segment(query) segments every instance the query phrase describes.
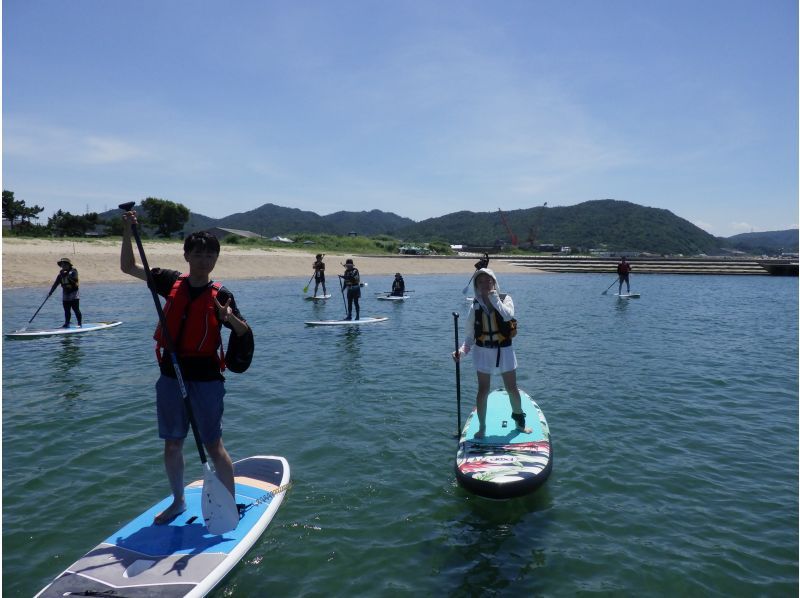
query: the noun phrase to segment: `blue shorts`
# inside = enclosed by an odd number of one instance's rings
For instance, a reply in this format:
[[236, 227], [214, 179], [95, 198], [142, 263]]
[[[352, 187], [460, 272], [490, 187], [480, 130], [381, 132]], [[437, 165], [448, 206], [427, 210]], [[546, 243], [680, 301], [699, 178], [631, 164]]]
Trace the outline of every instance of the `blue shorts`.
[[[213, 381], [184, 381], [202, 443], [206, 445], [213, 444], [222, 437], [221, 421], [224, 409], [223, 399], [225, 394], [224, 382], [220, 380]], [[187, 437], [189, 430], [189, 421], [177, 379], [161, 375], [156, 383], [157, 410], [159, 437], [166, 440], [181, 440]]]

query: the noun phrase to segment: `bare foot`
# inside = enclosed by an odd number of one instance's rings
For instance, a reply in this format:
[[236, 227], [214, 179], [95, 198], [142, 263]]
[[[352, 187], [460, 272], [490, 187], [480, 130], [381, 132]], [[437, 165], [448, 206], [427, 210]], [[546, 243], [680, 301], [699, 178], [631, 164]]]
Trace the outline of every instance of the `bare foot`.
[[474, 436], [475, 439], [483, 439], [485, 436], [485, 428], [479, 428], [478, 432], [475, 433]]
[[185, 501], [181, 500], [182, 501], [175, 501], [166, 509], [154, 517], [154, 524], [159, 525], [167, 524], [169, 523], [186, 510], [186, 506]]

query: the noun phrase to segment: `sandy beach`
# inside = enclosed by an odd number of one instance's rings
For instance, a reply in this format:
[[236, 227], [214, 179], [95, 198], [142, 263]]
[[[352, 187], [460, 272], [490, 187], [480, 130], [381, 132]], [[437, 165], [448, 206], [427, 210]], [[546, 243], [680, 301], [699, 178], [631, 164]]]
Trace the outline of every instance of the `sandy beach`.
[[[4, 238], [2, 242], [2, 282], [4, 288], [46, 286], [51, 285], [59, 269], [56, 263], [61, 257], [68, 257], [78, 270], [82, 283], [111, 282], [137, 282], [133, 278], [122, 273], [119, 268], [120, 239], [80, 240], [64, 240]], [[224, 245], [214, 273], [217, 280], [255, 279], [273, 277], [311, 277], [315, 252], [295, 249], [255, 249]], [[342, 273], [345, 259], [352, 258], [364, 278], [374, 275], [390, 275], [400, 271], [403, 275], [453, 274], [463, 273], [469, 276], [474, 270], [475, 256], [425, 256], [398, 256], [376, 257], [353, 255], [325, 254], [328, 276]], [[186, 266], [180, 244], [145, 240], [144, 246], [149, 266], [183, 270]], [[492, 259], [491, 266], [497, 273], [539, 273], [536, 269], [518, 266], [506, 261]]]

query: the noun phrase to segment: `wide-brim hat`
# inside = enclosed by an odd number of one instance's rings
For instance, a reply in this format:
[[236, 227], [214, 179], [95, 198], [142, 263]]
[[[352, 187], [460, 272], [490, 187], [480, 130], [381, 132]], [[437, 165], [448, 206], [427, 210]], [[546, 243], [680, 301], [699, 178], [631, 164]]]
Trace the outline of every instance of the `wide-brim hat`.
[[71, 260], [67, 257], [62, 257], [58, 262], [57, 260], [57, 265], [61, 265], [65, 263], [70, 266], [72, 266], [72, 264]]

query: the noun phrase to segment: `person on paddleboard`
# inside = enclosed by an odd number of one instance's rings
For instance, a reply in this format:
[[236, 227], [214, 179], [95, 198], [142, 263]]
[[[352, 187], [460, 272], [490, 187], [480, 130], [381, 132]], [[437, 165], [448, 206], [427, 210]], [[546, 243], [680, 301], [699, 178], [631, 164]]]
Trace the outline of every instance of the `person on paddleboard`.
[[393, 280], [390, 296], [397, 296], [402, 297], [405, 292], [405, 287], [404, 280], [400, 272], [395, 274], [394, 282]]
[[326, 295], [325, 276], [325, 265], [323, 261], [324, 254], [317, 254], [315, 262], [313, 263], [314, 277], [315, 282], [314, 295], [316, 298], [318, 288], [321, 283], [323, 291], [323, 296]]
[[340, 275], [343, 285], [343, 292], [347, 292], [347, 316], [345, 320], [352, 320], [352, 311], [354, 305], [356, 312], [356, 320], [360, 320], [360, 312], [359, 299], [361, 295], [360, 286], [360, 274], [358, 270], [354, 265], [353, 259], [347, 258], [345, 264], [345, 270], [344, 275]]
[[[163, 309], [170, 338], [178, 344], [177, 357], [201, 440], [221, 482], [235, 498], [233, 464], [222, 440], [223, 399], [225, 392], [223, 372], [226, 368], [234, 373], [243, 373], [250, 366], [254, 348], [253, 332], [239, 311], [232, 293], [219, 283], [213, 282], [210, 277], [220, 253], [219, 241], [209, 231], [191, 233], [184, 241], [184, 257], [189, 267], [188, 274], [173, 270], [153, 268], [151, 274], [155, 291], [167, 300]], [[155, 333], [156, 351], [161, 375], [156, 384], [157, 414], [159, 435], [164, 441], [164, 464], [173, 496], [173, 503], [155, 517], [154, 524], [166, 524], [185, 510], [183, 444], [189, 430], [189, 420], [171, 358], [165, 345], [166, 336], [158, 325]], [[146, 281], [147, 277], [144, 267], [136, 261], [131, 242], [131, 224], [136, 222], [136, 211], [123, 214], [123, 236], [120, 259], [121, 271]], [[227, 351], [222, 351], [222, 326], [231, 330]]]
[[622, 289], [623, 281], [626, 285], [627, 289], [627, 293], [630, 294], [630, 289], [629, 276], [631, 271], [631, 267], [624, 256], [623, 256], [618, 264], [617, 268], [617, 272], [619, 279], [619, 289], [618, 294], [622, 295]]
[[71, 320], [71, 313], [74, 312], [77, 321], [78, 327], [82, 327], [82, 315], [79, 305], [80, 301], [79, 292], [79, 277], [78, 272], [68, 257], [63, 257], [56, 263], [60, 267], [60, 271], [49, 292], [48, 296], [52, 295], [56, 288], [60, 285], [62, 289], [62, 303], [64, 311], [65, 322], [62, 327], [69, 328]]
[[464, 355], [471, 353], [476, 370], [478, 383], [476, 402], [479, 421], [479, 431], [475, 434], [475, 438], [484, 438], [486, 430], [487, 401], [490, 390], [491, 374], [499, 372], [509, 396], [512, 412], [511, 417], [515, 421], [517, 429], [526, 433], [531, 431], [525, 424], [526, 413], [522, 411], [521, 399], [516, 380], [517, 359], [512, 344], [512, 339], [515, 334], [516, 325], [514, 304], [510, 294], [499, 294], [496, 275], [490, 268], [480, 268], [475, 273], [473, 285], [475, 295], [465, 325], [465, 339], [461, 347], [451, 355], [457, 362]]

